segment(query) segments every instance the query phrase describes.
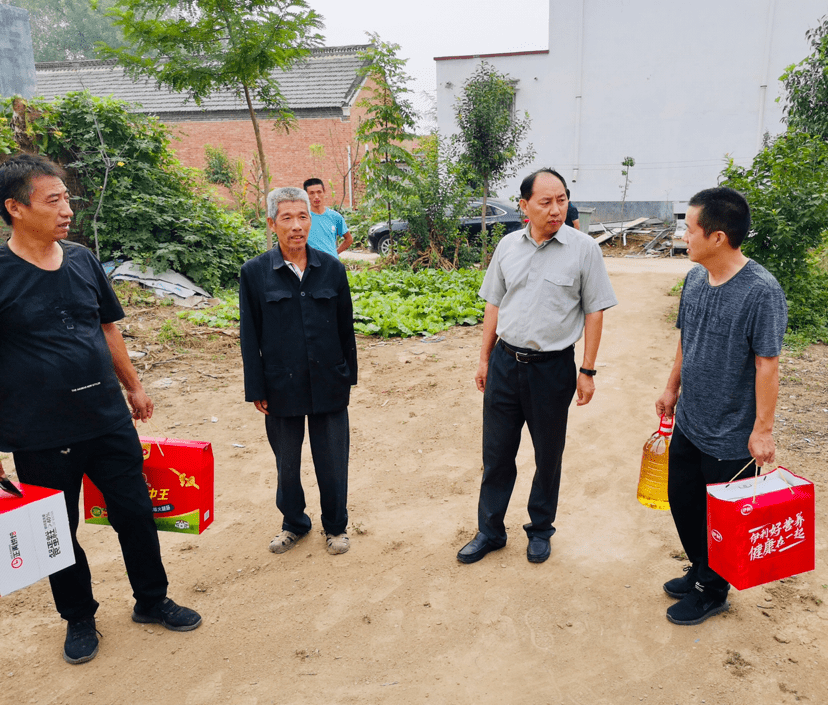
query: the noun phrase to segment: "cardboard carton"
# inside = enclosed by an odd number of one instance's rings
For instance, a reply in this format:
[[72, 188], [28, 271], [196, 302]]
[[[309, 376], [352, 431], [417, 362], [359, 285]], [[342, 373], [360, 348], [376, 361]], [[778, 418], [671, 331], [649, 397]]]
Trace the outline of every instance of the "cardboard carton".
[[[164, 438], [142, 437], [141, 441], [144, 457], [143, 473], [153, 505], [155, 522], [159, 530], [183, 533], [200, 534], [212, 523], [214, 502], [214, 463], [211, 444], [207, 442]], [[84, 518], [86, 523], [109, 525], [105, 501], [101, 493], [88, 478], [84, 476]]]
[[75, 561], [64, 496], [62, 491], [44, 488], [32, 485], [18, 484], [24, 497], [18, 498], [0, 491], [0, 595], [5, 595], [34, 583], [44, 577], [73, 565]]

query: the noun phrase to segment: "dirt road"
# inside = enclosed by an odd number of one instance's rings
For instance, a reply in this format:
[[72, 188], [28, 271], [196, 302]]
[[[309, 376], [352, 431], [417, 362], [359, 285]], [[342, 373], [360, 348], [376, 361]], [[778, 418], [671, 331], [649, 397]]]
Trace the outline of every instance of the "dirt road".
[[[817, 571], [732, 595], [730, 612], [693, 628], [668, 624], [662, 582], [681, 573], [680, 548], [669, 514], [644, 508], [635, 499], [641, 448], [658, 423], [653, 408], [672, 363], [677, 335], [666, 316], [678, 300], [665, 294], [687, 268], [687, 261], [608, 259], [607, 263], [620, 305], [606, 314], [593, 403], [572, 410], [552, 559], [538, 566], [527, 562], [522, 528], [533, 465], [528, 435], [520, 448], [518, 481], [507, 518], [510, 540], [504, 549], [469, 567], [456, 562], [455, 553], [474, 533], [480, 469], [482, 395], [473, 387], [481, 327], [453, 329], [428, 341], [360, 339], [360, 380], [351, 401], [352, 446], [350, 483], [351, 551], [344, 556], [328, 556], [319, 529], [319, 500], [306, 447], [305, 487], [315, 528], [292, 552], [279, 556], [268, 553], [268, 542], [280, 527], [275, 505], [275, 467], [260, 415], [243, 400], [241, 368], [235, 346], [215, 357], [192, 354], [154, 368], [144, 375], [155, 401], [158, 433], [212, 441], [216, 458], [216, 521], [202, 536], [161, 535], [173, 599], [201, 610], [205, 622], [197, 632], [182, 634], [131, 623], [131, 594], [112, 529], [85, 525], [81, 532], [93, 569], [102, 641], [99, 656], [87, 665], [69, 666], [60, 658], [65, 629], [53, 609], [46, 581], [0, 599], [3, 701], [10, 703], [233, 705], [451, 704], [612, 705], [623, 703], [736, 705], [828, 702], [826, 650], [828, 579], [825, 533], [817, 536]], [[784, 406], [799, 404], [815, 414], [814, 434], [825, 430], [825, 355], [784, 363], [790, 383]], [[819, 529], [826, 527], [825, 451], [808, 452], [794, 418], [780, 425], [779, 463], [816, 480]], [[814, 369], [803, 381], [794, 372], [801, 364]]]

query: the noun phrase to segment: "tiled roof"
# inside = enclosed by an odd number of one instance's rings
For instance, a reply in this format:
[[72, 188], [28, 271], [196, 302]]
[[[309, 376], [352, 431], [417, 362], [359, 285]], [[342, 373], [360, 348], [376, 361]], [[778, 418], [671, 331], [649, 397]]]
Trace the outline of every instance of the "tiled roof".
[[[200, 113], [205, 117], [218, 113], [226, 115], [241, 111], [247, 116], [247, 108], [243, 95], [237, 98], [231, 90], [217, 92], [204, 99], [200, 108], [183, 93], [176, 93], [164, 87], [157, 88], [154, 81], [145, 79], [131, 80], [113, 60], [100, 61], [48, 62], [36, 64], [37, 87], [34, 94], [49, 100], [73, 91], [88, 90], [93, 96], [112, 97], [142, 106], [136, 112], [146, 113], [173, 120]], [[315, 48], [309, 57], [286, 72], [276, 71], [275, 75], [291, 110], [298, 115], [330, 112], [342, 115], [342, 109], [352, 105], [362, 80], [356, 71], [367, 62], [359, 58], [358, 52], [367, 49], [369, 45]], [[254, 101], [256, 109], [264, 108], [261, 104]]]

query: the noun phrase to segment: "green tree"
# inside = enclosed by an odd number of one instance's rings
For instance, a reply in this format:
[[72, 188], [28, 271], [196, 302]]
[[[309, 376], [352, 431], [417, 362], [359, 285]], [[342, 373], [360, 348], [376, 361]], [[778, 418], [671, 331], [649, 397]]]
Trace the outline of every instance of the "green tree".
[[472, 75], [465, 83], [455, 106], [456, 121], [460, 131], [456, 138], [464, 161], [471, 173], [482, 185], [481, 233], [482, 245], [481, 261], [485, 262], [487, 254], [486, 218], [487, 200], [491, 187], [500, 181], [515, 174], [517, 169], [529, 163], [534, 156], [534, 150], [531, 144], [520, 148], [532, 122], [527, 112], [522, 118], [515, 115], [514, 107], [515, 93], [513, 82], [507, 74], [502, 74], [486, 62], [481, 62]]
[[786, 92], [783, 102], [787, 124], [791, 128], [819, 136], [828, 142], [828, 15], [823, 17], [817, 27], [809, 30], [805, 35], [812, 48], [812, 53], [797, 64], [789, 66], [780, 78]]
[[[164, 272], [167, 268], [183, 273], [208, 290], [235, 284], [241, 265], [261, 248], [263, 238], [254, 236], [241, 216], [216, 206], [200, 182], [200, 171], [182, 167], [169, 148], [170, 134], [158, 120], [134, 112], [134, 107], [118, 100], [94, 98], [86, 93], [72, 93], [50, 102], [38, 100], [0, 99], [0, 143], [15, 140], [17, 149], [44, 154], [67, 168], [74, 216], [71, 239], [91, 246], [99, 236], [101, 260], [122, 257]], [[9, 126], [13, 115], [17, 130]]]
[[[302, 0], [186, 0], [172, 5], [164, 0], [117, 0], [109, 14], [123, 34], [126, 46], [120, 47], [106, 46], [101, 49], [101, 55], [114, 58], [134, 77], [145, 76], [176, 91], [186, 92], [197, 104], [216, 91], [231, 89], [245, 99], [254, 130], [261, 167], [262, 192], [266, 194], [269, 188], [269, 175], [258, 122], [253, 103], [254, 97], [265, 105], [279, 124], [288, 129], [294, 120], [274, 75], [275, 70], [286, 70], [323, 40], [316, 30], [322, 26], [322, 18]], [[267, 232], [267, 247], [272, 247], [271, 233]]]
[[120, 33], [105, 14], [113, 4], [114, 0], [100, 0], [94, 8], [89, 0], [0, 0], [0, 4], [12, 5], [29, 11], [35, 62], [39, 62], [90, 59], [95, 59], [95, 46], [99, 41], [118, 47], [122, 42]]
[[464, 239], [459, 230], [460, 219], [467, 204], [469, 193], [464, 170], [456, 163], [451, 145], [442, 141], [436, 133], [422, 139], [420, 146], [415, 152], [416, 159], [413, 173], [410, 178], [411, 196], [402, 209], [402, 216], [408, 223], [408, 229], [404, 236], [408, 242], [407, 255], [413, 268], [436, 267], [452, 269], [457, 267]]
[[367, 95], [358, 102], [357, 107], [365, 108], [365, 117], [360, 123], [356, 132], [357, 140], [366, 146], [366, 154], [360, 165], [360, 170], [367, 189], [369, 200], [383, 203], [390, 233], [392, 231], [392, 211], [401, 207], [410, 192], [408, 177], [412, 164], [412, 156], [403, 144], [412, 140], [416, 117], [416, 113], [411, 102], [405, 95], [411, 92], [407, 85], [411, 79], [405, 71], [406, 60], [398, 58], [399, 45], [383, 42], [376, 33], [368, 33], [372, 46], [359, 54], [366, 63], [360, 70], [360, 75], [367, 79]]
[[731, 158], [722, 174], [722, 185], [736, 189], [745, 195], [751, 208], [752, 230], [742, 247], [744, 253], [766, 267], [777, 279], [785, 291], [789, 304], [789, 328], [793, 331], [810, 331], [813, 336], [824, 338], [828, 321], [828, 276], [816, 257], [828, 231], [828, 144], [818, 137], [790, 130], [776, 138], [755, 157], [750, 168], [739, 167]]
[[[623, 195], [622, 194], [621, 213], [621, 220], [624, 221], [625, 205], [627, 195], [630, 184], [632, 183], [630, 179], [630, 170], [635, 164], [635, 159], [630, 156], [623, 158], [621, 165], [623, 166], [621, 173], [624, 178], [624, 183], [622, 187]], [[623, 224], [621, 229], [623, 230]]]

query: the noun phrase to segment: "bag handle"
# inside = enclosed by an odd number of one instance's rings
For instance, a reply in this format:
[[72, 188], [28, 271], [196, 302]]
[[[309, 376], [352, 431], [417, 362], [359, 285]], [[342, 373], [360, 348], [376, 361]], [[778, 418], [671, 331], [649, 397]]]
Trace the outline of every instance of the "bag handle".
[[[727, 484], [732, 483], [736, 478], [739, 475], [746, 469], [750, 466], [749, 465], [755, 460], [752, 456], [747, 464], [742, 468], [729, 480]], [[756, 466], [756, 475], [757, 477], [761, 468], [760, 466]]]
[[[761, 466], [756, 465], [756, 471], [754, 477], [754, 492], [753, 496], [752, 503], [756, 503], [757, 483], [758, 477], [760, 473]], [[738, 475], [748, 468], [751, 463], [755, 461], [755, 460], [752, 456], [745, 466], [739, 470], [727, 484], [732, 483]]]
[[[144, 422], [148, 425], [150, 431], [158, 438], [158, 433], [156, 428], [150, 419], [148, 419]], [[166, 457], [160, 445], [157, 439], [155, 443], [162, 457]], [[134, 422], [137, 430], [137, 418]]]
[[[762, 466], [756, 466], [756, 472], [754, 478], [754, 493], [752, 503], [756, 502], [757, 483], [758, 477]], [[732, 483], [738, 475], [742, 473], [755, 459], [751, 458], [745, 466], [736, 473], [727, 484]], [[780, 475], [785, 483], [792, 495], [795, 494], [793, 487], [790, 484], [784, 474], [780, 473]], [[780, 469], [778, 465], [776, 469]]]

